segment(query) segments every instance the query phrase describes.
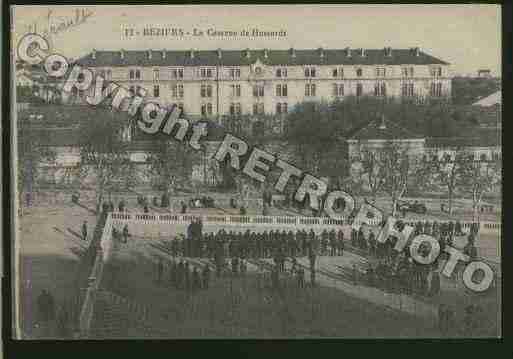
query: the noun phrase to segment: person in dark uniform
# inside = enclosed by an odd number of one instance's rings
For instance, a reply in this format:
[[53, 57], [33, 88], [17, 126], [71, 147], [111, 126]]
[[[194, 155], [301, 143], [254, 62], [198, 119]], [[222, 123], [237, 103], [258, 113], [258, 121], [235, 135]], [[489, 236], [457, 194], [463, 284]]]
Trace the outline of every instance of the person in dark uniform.
[[437, 271], [433, 271], [431, 274], [430, 288], [429, 293], [430, 296], [434, 296], [439, 294], [440, 290], [440, 277], [438, 272]]
[[201, 284], [200, 275], [196, 267], [194, 267], [192, 274], [192, 291], [197, 291], [195, 290], [201, 289]]
[[321, 234], [321, 255], [325, 255], [327, 254], [328, 236], [329, 236], [327, 231], [328, 230], [324, 229]]
[[288, 238], [288, 244], [287, 242], [288, 249], [288, 253], [290, 257], [295, 257], [296, 255], [296, 243], [295, 239], [294, 234], [290, 229], [287, 236]]
[[85, 219], [82, 225], [82, 239], [85, 241], [87, 241], [88, 230], [87, 227], [87, 222]]
[[191, 288], [191, 276], [189, 264], [188, 262], [185, 262], [184, 271], [184, 285], [186, 290], [190, 290]]
[[210, 274], [210, 270], [209, 265], [205, 265], [202, 271], [202, 277], [203, 285], [203, 289], [207, 289], [209, 288]]
[[125, 241], [122, 243], [127, 243], [129, 235], [128, 224], [125, 224], [125, 227], [124, 225], [122, 233], [123, 237], [123, 241]]
[[156, 279], [157, 283], [161, 283], [164, 270], [164, 266], [162, 261], [163, 260], [159, 258], [158, 263], [157, 261], [156, 272]]
[[237, 276], [238, 272], [238, 258], [236, 257], [232, 257], [231, 261], [232, 273], [233, 276]]
[[336, 233], [334, 229], [332, 229], [329, 233], [329, 240], [330, 252], [330, 256], [336, 256], [337, 247], [336, 238]]
[[304, 288], [305, 284], [305, 273], [303, 268], [300, 268], [297, 272], [298, 284], [298, 288]]
[[41, 293], [37, 299], [37, 304], [39, 317], [39, 321], [45, 323], [54, 319], [55, 317], [55, 306], [53, 296], [47, 290], [43, 289]]

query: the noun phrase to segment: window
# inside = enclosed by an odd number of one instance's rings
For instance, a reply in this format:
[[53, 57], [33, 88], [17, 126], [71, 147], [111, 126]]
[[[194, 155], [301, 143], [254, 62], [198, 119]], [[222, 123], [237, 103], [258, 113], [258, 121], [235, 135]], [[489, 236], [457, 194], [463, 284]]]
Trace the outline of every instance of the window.
[[134, 70], [130, 70], [129, 73], [129, 79], [132, 79], [130, 80], [134, 79]]
[[276, 106], [276, 113], [279, 114], [286, 114], [288, 111], [288, 104], [286, 103], [277, 103]]
[[436, 97], [441, 97], [442, 95], [442, 83], [431, 83], [430, 94], [431, 96]]
[[158, 69], [154, 69], [153, 72], [153, 79], [154, 81], [158, 81], [159, 79], [159, 71]]
[[344, 96], [344, 84], [333, 84], [333, 96], [336, 97], [340, 97]]
[[201, 89], [200, 87], [201, 93], [201, 97], [205, 98], [206, 97], [212, 97], [212, 85], [201, 85]]
[[240, 78], [240, 68], [230, 68], [229, 71], [229, 77], [234, 78]]
[[414, 84], [412, 83], [403, 83], [401, 88], [401, 92], [403, 97], [413, 97], [414, 95]]
[[183, 98], [184, 96], [184, 89], [183, 84], [175, 84], [171, 86], [171, 97], [176, 98]]
[[211, 68], [201, 68], [200, 71], [200, 76], [203, 78], [211, 78], [213, 73]]
[[141, 74], [139, 69], [138, 68], [135, 72], [135, 78], [137, 79], [141, 79]]
[[339, 67], [341, 68], [337, 68], [333, 69], [332, 74], [332, 75], [334, 78], [341, 77], [341, 78], [344, 77], [344, 73], [343, 68]]
[[239, 103], [231, 103], [230, 106], [230, 111], [229, 109], [230, 115], [241, 115], [241, 104]]
[[262, 103], [255, 103], [253, 106], [253, 114], [256, 115], [260, 114], [264, 114], [264, 104]]
[[207, 116], [212, 115], [212, 104], [210, 103], [206, 103], [208, 104], [203, 104], [201, 107], [201, 112], [202, 116]]
[[374, 92], [375, 96], [386, 96], [386, 84], [384, 83], [376, 83], [375, 86]]
[[254, 85], [253, 88], [253, 96], [256, 97], [263, 97], [264, 95], [264, 86], [262, 85]]
[[181, 79], [183, 78], [184, 70], [180, 68], [179, 69], [175, 68], [176, 69], [171, 69], [171, 78], [174, 79]]
[[230, 84], [231, 92], [231, 96], [234, 97], [240, 97], [241, 95], [241, 85], [239, 84], [232, 84], [231, 86]]
[[363, 73], [363, 70], [360, 68], [359, 67], [356, 71], [356, 76], [358, 77], [362, 77]]
[[305, 70], [305, 77], [316, 77], [316, 68], [312, 67], [306, 67]]
[[434, 77], [441, 77], [442, 75], [442, 68], [438, 66], [436, 67], [431, 67], [431, 76]]
[[492, 157], [492, 158], [494, 161], [498, 161], [500, 158], [499, 153], [497, 152], [493, 152]]
[[310, 96], [316, 96], [316, 85], [314, 84], [305, 84], [305, 96], [309, 97]]
[[276, 85], [276, 96], [283, 97], [287, 97], [287, 84], [280, 84]]
[[159, 85], [154, 85], [153, 92], [153, 97], [157, 98], [158, 96], [159, 98]]
[[376, 77], [386, 77], [386, 68], [381, 67], [377, 67], [379, 68], [376, 68]]
[[363, 88], [362, 84], [358, 83], [356, 86], [356, 96], [362, 96], [363, 92]]
[[276, 71], [276, 77], [282, 78], [286, 78], [287, 76], [287, 69], [285, 68], [278, 68]]

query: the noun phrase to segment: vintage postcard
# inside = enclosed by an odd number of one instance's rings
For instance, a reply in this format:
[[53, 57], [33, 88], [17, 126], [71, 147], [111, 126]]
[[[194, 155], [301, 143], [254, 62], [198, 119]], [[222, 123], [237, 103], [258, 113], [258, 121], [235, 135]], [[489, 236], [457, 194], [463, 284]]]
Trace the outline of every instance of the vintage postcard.
[[501, 6], [461, 4], [457, 5], [207, 5], [11, 6], [11, 17], [13, 198], [13, 331], [17, 339], [350, 338], [501, 338], [501, 267], [502, 156], [501, 135]]

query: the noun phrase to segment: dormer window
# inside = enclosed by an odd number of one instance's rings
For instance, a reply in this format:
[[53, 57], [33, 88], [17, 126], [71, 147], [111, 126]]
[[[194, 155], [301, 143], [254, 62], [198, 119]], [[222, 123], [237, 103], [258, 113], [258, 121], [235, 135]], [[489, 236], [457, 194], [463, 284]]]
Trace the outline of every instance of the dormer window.
[[433, 66], [435, 67], [431, 67], [430, 72], [432, 77], [441, 77], [442, 75], [442, 68], [439, 66]]

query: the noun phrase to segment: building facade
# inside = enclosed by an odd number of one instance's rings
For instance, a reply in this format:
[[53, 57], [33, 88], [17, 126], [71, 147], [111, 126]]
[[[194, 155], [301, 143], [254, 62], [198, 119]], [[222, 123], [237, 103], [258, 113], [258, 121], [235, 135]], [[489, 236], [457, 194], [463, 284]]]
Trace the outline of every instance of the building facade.
[[287, 113], [297, 104], [304, 101], [332, 101], [352, 95], [405, 98], [412, 97], [451, 97], [451, 75], [448, 63], [422, 52], [419, 48], [405, 49], [319, 49], [313, 50], [244, 50], [178, 51], [158, 50], [136, 51], [94, 51], [76, 62], [136, 93], [144, 89], [149, 101], [157, 102], [163, 106], [177, 105], [190, 117], [217, 118], [227, 115], [278, 115]]

